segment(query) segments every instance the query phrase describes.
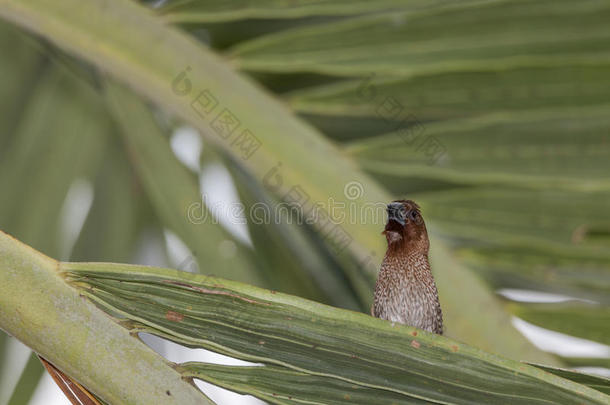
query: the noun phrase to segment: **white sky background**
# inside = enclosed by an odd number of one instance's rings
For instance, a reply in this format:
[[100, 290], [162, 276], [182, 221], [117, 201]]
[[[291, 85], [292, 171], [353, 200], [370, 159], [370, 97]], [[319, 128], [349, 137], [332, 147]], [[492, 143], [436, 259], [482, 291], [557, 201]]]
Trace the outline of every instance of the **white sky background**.
[[[199, 174], [201, 191], [212, 198], [206, 200], [206, 204], [213, 205], [220, 202], [229, 203], [239, 201], [236, 190], [226, 169], [218, 163], [201, 168], [200, 157], [203, 146], [199, 134], [193, 129], [185, 127], [176, 130], [171, 139], [171, 146], [176, 156], [189, 168]], [[519, 330], [534, 344], [541, 349], [568, 357], [601, 357], [610, 358], [610, 346], [566, 335], [538, 327], [514, 317], [512, 323]], [[63, 259], [68, 257], [84, 223], [94, 198], [92, 185], [84, 180], [77, 180], [69, 190], [62, 213], [62, 223]], [[134, 262], [142, 264], [175, 267], [192, 253], [176, 235], [166, 231], [164, 240], [156, 240], [148, 235], [142, 235], [138, 251], [134, 257]], [[252, 364], [200, 349], [189, 349], [150, 335], [142, 336], [145, 342], [169, 360], [177, 362], [190, 361], [201, 361], [222, 364], [241, 365]], [[0, 382], [0, 405], [6, 404], [11, 391], [25, 365], [30, 352], [28, 348], [11, 338], [8, 357], [0, 367], [11, 367], [10, 377]], [[46, 372], [29, 404], [34, 405], [71, 405]], [[199, 387], [213, 400], [219, 405], [254, 405], [265, 403], [254, 398], [232, 393], [205, 383], [198, 383]], [[562, 302], [573, 298], [567, 296], [522, 290], [505, 289], [498, 292], [509, 300], [525, 302]], [[220, 213], [218, 217], [219, 222], [241, 243], [247, 246], [252, 246], [246, 225]], [[610, 370], [601, 368], [592, 368], [582, 371], [593, 372], [610, 376]], [[162, 251], [166, 248], [171, 263], [166, 263]]]

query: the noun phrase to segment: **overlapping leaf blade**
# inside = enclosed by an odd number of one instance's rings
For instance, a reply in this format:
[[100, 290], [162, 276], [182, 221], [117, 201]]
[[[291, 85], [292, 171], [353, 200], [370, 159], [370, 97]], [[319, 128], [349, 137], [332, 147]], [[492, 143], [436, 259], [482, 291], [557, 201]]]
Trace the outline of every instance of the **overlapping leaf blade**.
[[36, 388], [44, 372], [44, 370], [36, 354], [31, 352], [27, 362], [15, 387], [12, 396], [8, 399], [8, 403], [12, 405], [25, 405], [29, 404]]
[[390, 75], [403, 75], [421, 72], [489, 66], [504, 67], [530, 61], [538, 64], [567, 62], [579, 59], [594, 61], [607, 60], [610, 55], [608, 45], [609, 32], [606, 23], [610, 9], [607, 3], [596, 1], [573, 2], [567, 1], [544, 1], [513, 0], [489, 2], [461, 2], [453, 7], [427, 10], [419, 13], [395, 12], [352, 19], [344, 22], [300, 28], [262, 37], [237, 45], [231, 55], [241, 67], [249, 70], [283, 72], [303, 71], [344, 75], [361, 75], [373, 72]]
[[346, 149], [368, 170], [380, 176], [404, 177], [417, 175], [424, 178], [467, 184], [503, 183], [508, 185], [581, 190], [610, 190], [610, 184], [607, 174], [610, 170], [610, 140], [607, 133], [610, 122], [608, 115], [610, 104], [598, 106], [548, 110], [515, 114], [501, 113], [465, 120], [451, 120], [441, 123], [416, 123], [416, 127], [405, 126], [392, 133], [352, 142]]
[[582, 373], [567, 369], [562, 369], [554, 368], [540, 365], [532, 364], [535, 366], [549, 372], [559, 376], [588, 386], [599, 391], [610, 395], [610, 380], [606, 378]]
[[575, 336], [599, 342], [607, 345], [610, 344], [610, 308], [593, 304], [577, 303], [547, 304], [531, 304], [527, 305], [523, 304], [511, 304], [509, 307], [516, 316], [534, 324], [569, 335]]
[[372, 388], [336, 379], [319, 376], [297, 371], [284, 367], [269, 365], [258, 367], [245, 367], [225, 366], [201, 363], [182, 364], [181, 369], [185, 375], [203, 380], [240, 393], [253, 395], [272, 404], [297, 404], [301, 403], [316, 404], [339, 404], [344, 403], [394, 405], [405, 402], [417, 404], [422, 403], [431, 403], [415, 398], [405, 399], [404, 395], [380, 389]]
[[457, 255], [495, 288], [512, 288], [556, 293], [597, 302], [604, 305], [610, 305], [610, 260], [606, 257], [601, 257], [580, 253], [571, 249], [551, 250], [516, 244], [512, 245], [468, 247], [458, 249]]
[[454, 3], [450, 0], [418, 0], [406, 2], [399, 0], [384, 0], [373, 3], [365, 0], [326, 0], [313, 2], [305, 0], [300, 0], [288, 2], [275, 0], [259, 1], [254, 4], [242, 0], [228, 1], [214, 1], [170, 0], [160, 7], [159, 12], [168, 20], [174, 22], [204, 23], [209, 22], [222, 22], [253, 18], [295, 18], [311, 16], [337, 16], [352, 15], [389, 9], [412, 10], [425, 9], [430, 7]]
[[118, 262], [129, 262], [133, 256], [139, 234], [145, 227], [151, 216], [150, 211], [137, 178], [129, 163], [127, 156], [118, 136], [110, 141], [103, 159], [103, 164], [94, 181], [94, 191], [95, 197], [88, 215], [72, 253], [71, 260], [80, 260]]
[[33, 102], [29, 105], [20, 122], [15, 140], [6, 159], [2, 159], [0, 171], [0, 187], [3, 191], [0, 197], [1, 224], [3, 228], [48, 254], [58, 256], [64, 254], [59, 242], [60, 226], [60, 213], [67, 193], [73, 181], [80, 178], [89, 178], [101, 162], [101, 154], [111, 130], [102, 106], [94, 92], [80, 81], [76, 80], [61, 68], [54, 68], [47, 73], [32, 96]]
[[362, 309], [358, 299], [343, 277], [342, 270], [316, 238], [315, 232], [304, 224], [298, 225], [297, 213], [284, 210], [276, 210], [278, 203], [272, 196], [260, 189], [248, 175], [237, 168], [232, 168], [233, 178], [236, 183], [241, 201], [244, 205], [250, 234], [253, 242], [255, 253], [263, 272], [267, 274], [273, 288], [283, 292], [345, 308]]
[[66, 283], [59, 273], [60, 263], [0, 231], [0, 305], [3, 309], [0, 313], [0, 328], [8, 332], [50, 362], [63, 373], [69, 376], [109, 403], [155, 403], [162, 397], [167, 404], [214, 404], [207, 397], [186, 381], [163, 359], [142, 343], [133, 338], [127, 331]]
[[561, 361], [566, 365], [570, 367], [575, 367], [584, 368], [588, 369], [592, 367], [595, 368], [599, 367], [602, 368], [610, 369], [610, 358], [598, 357], [561, 357]]
[[570, 64], [555, 66], [502, 67], [495, 69], [488, 65], [470, 69], [445, 69], [427, 72], [417, 75], [407, 75], [397, 78], [381, 76], [375, 71], [364, 72], [362, 78], [296, 91], [286, 98], [297, 111], [330, 115], [378, 117], [397, 122], [397, 126], [409, 116], [414, 116], [421, 122], [478, 116], [497, 111], [512, 111], [523, 112], [534, 109], [548, 109], [552, 107], [579, 107], [606, 104], [610, 101], [608, 94], [610, 64], [600, 62], [596, 64]]
[[[589, 178], [586, 176], [590, 176], [591, 172], [586, 172], [586, 170], [583, 170], [584, 173], [579, 172], [578, 170], [583, 169], [591, 169], [591, 167], [586, 167], [582, 164], [579, 168], [577, 164], [575, 164], [567, 167], [558, 165], [551, 167], [543, 167], [551, 172], [553, 168], [560, 169], [571, 169], [565, 171], [567, 172], [562, 173], [563, 175], [568, 174], [572, 183], [568, 188], [572, 187], [573, 189], [575, 184], [579, 188], [585, 189], [590, 188], [591, 184], [593, 184], [594, 188], [603, 188], [603, 174], [600, 175], [599, 173], [595, 174], [600, 177], [591, 181], [584, 182], [583, 181], [581, 185], [578, 180], [578, 175], [583, 174], [582, 178]], [[589, 89], [593, 88], [595, 91], [599, 90], [599, 92], [594, 94], [595, 93], [588, 93], [584, 94], [585, 97], [581, 101], [575, 100], [565, 101], [566, 104], [575, 103], [571, 105], [577, 105], [577, 103], [582, 103], [586, 104], [590, 102], [591, 104], [595, 104], [601, 101], [593, 96], [597, 94], [601, 94], [603, 96], [605, 90], [604, 89], [605, 83], [600, 75], [601, 80], [597, 80], [598, 85], [600, 82], [602, 86], [598, 89], [595, 89], [593, 84]], [[565, 46], [561, 49], [567, 52], [572, 52], [582, 58], [580, 59], [585, 59], [590, 58], [591, 54], [591, 49], [584, 47], [579, 47], [577, 42], [567, 44], [570, 46]], [[600, 28], [595, 24], [595, 20], [584, 20], [584, 24], [582, 21], [578, 21], [578, 16], [582, 15], [577, 13], [581, 11], [577, 11], [574, 19], [576, 23], [585, 25], [589, 24], [591, 29], [591, 30], [584, 34], [591, 33], [594, 35], [601, 34], [596, 38], [604, 38], [604, 33], [599, 34], [602, 31], [594, 31]], [[501, 100], [497, 104], [489, 106], [492, 109], [504, 109], [508, 107], [513, 108], [515, 105], [503, 104], [502, 105], [502, 101], [499, 96], [501, 92], [496, 89], [491, 91], [493, 100], [492, 101]], [[603, 148], [604, 144], [603, 143], [603, 138], [598, 137], [599, 133], [595, 133], [596, 139], [602, 141], [601, 144], [592, 143], [592, 152], [600, 154], [597, 156], [602, 156], [603, 160], [603, 155], [605, 151]], [[427, 168], [422, 166], [421, 162], [417, 162], [420, 157], [416, 156], [412, 156], [408, 155], [410, 159], [416, 161], [419, 165], [418, 169], [422, 169], [421, 173], [422, 173], [429, 177], [434, 177], [434, 174], [430, 175]], [[538, 242], [542, 241], [542, 243], [546, 246], [550, 235], [544, 235], [540, 234], [532, 235], [528, 233], [527, 236], [528, 238], [531, 237], [535, 238]], [[461, 227], [456, 227], [451, 230], [448, 234], [453, 237], [458, 236], [458, 237], [463, 236], [462, 230], [469, 229], [468, 227], [463, 227], [459, 226]], [[469, 177], [467, 172], [465, 176], [463, 171], [459, 177], [458, 181], [475, 183], [477, 182], [476, 178], [473, 182]], [[589, 17], [593, 18], [592, 9], [587, 9], [585, 6], [583, 9], [585, 13], [588, 13]], [[549, 103], [549, 99], [540, 100], [540, 106], [544, 106]], [[401, 166], [401, 169], [409, 170], [413, 170], [412, 173], [418, 174], [418, 172], [411, 167], [405, 167]], [[341, 70], [336, 72], [343, 74], [356, 74], [352, 71], [345, 71]], [[370, 108], [372, 107], [377, 107], [374, 105], [369, 105], [367, 114], [375, 113], [376, 112]], [[510, 240], [515, 240], [515, 236], [517, 233], [512, 230], [509, 232], [512, 233]], [[565, 185], [563, 176], [561, 180], [557, 180], [556, 184]], [[551, 242], [555, 245], [557, 241], [554, 236], [550, 236]], [[477, 232], [481, 230], [478, 228], [474, 235], [475, 236], [479, 237], [484, 234]], [[565, 15], [568, 8], [562, 8], [558, 14], [562, 13]], [[526, 103], [522, 105], [525, 107], [537, 107], [537, 105], [533, 104], [530, 105]], [[605, 56], [604, 52], [599, 52], [598, 55], [602, 60]], [[566, 81], [562, 79], [557, 82], [561, 85], [565, 85]], [[537, 178], [538, 184], [541, 184], [544, 180], [542, 177]], [[551, 104], [555, 102], [560, 103], [565, 102], [561, 100], [557, 101], [560, 97], [556, 100], [551, 100]], [[604, 225], [602, 224], [599, 229], [600, 229], [602, 234], [604, 233]], [[561, 233], [562, 237], [566, 236], [565, 235], [565, 229], [562, 228]], [[443, 119], [444, 115], [439, 113], [437, 117], [439, 119]], [[349, 110], [349, 106], [341, 113], [345, 113], [345, 111], [348, 111], [346, 114], [350, 114]], [[498, 240], [503, 241], [507, 240], [503, 236], [498, 238]], [[312, 111], [316, 111], [316, 107], [314, 106], [315, 102], [313, 102], [310, 104], [314, 107]], [[501, 177], [496, 174], [496, 177], [492, 180], [496, 181]], [[590, 41], [589, 44], [596, 46], [595, 41]], [[537, 159], [533, 158], [535, 159], [531, 159], [531, 162], [535, 164]], [[593, 246], [587, 246], [592, 248], [587, 251], [592, 252], [594, 248]], [[586, 245], [591, 245], [590, 240], [585, 242]], [[461, 110], [457, 112], [463, 113], [468, 110]], [[553, 63], [559, 61], [559, 58], [553, 60]], [[509, 167], [506, 167], [506, 172], [510, 172]], [[537, 68], [529, 67], [528, 69], [536, 70]], [[112, 63], [109, 63], [109, 65], [113, 65], [113, 69], [116, 66]], [[566, 239], [561, 239], [563, 240], [562, 244], [565, 244]], [[595, 245], [600, 246], [600, 243], [592, 243]], [[319, 193], [318, 197], [325, 194], [323, 193]], [[600, 18], [603, 17], [603, 13], [600, 13]], [[586, 5], [590, 5], [594, 3], [586, 3]], [[564, 127], [560, 126], [556, 127], [560, 129]], [[263, 172], [257, 172], [259, 176]], [[516, 182], [516, 176], [512, 180]], [[573, 80], [576, 82], [580, 82], [580, 80]], [[517, 105], [516, 108], [523, 108]], [[592, 83], [596, 81], [596, 79], [590, 82]], [[560, 6], [565, 4], [566, 3], [561, 3]], [[514, 87], [512, 84], [508, 87]], [[323, 104], [320, 110], [324, 108]], [[544, 165], [540, 165], [536, 168], [538, 168]], [[581, 254], [584, 252], [580, 251], [578, 252]], [[540, 60], [537, 60], [536, 63], [540, 62]], [[544, 63], [548, 62], [548, 58]], [[546, 89], [543, 93], [547, 93]], [[484, 106], [480, 107], [484, 110]], [[446, 220], [446, 218], [442, 218], [442, 220]], [[544, 77], [544, 74], [539, 75]], [[148, 89], [143, 92], [148, 92]], [[565, 92], [570, 93], [570, 90]], [[606, 99], [601, 99], [602, 102]], [[303, 108], [304, 112], [307, 109]], [[292, 180], [296, 177], [291, 177]], [[573, 222], [568, 225], [573, 225]], [[484, 238], [488, 233], [485, 233]], [[476, 152], [475, 148], [472, 150]], [[582, 30], [578, 35], [583, 32]], [[375, 57], [374, 53], [371, 54]], [[584, 78], [586, 79], [587, 73]], [[522, 52], [524, 48], [521, 48]], [[579, 96], [582, 94], [576, 94]], [[465, 162], [468, 159], [464, 159]], [[452, 180], [456, 180], [454, 177]], [[584, 229], [588, 231], [588, 228]], [[543, 56], [548, 57], [549, 55]], [[557, 56], [556, 54], [553, 58]], [[546, 94], [551, 94], [552, 92]], [[141, 86], [141, 83], [138, 84]], [[576, 162], [576, 159], [573, 161]], [[434, 216], [431, 218], [434, 219]], [[351, 69], [351, 65], [349, 68]], [[546, 69], [542, 69], [543, 71]], [[361, 73], [365, 71], [363, 70]], [[548, 73], [548, 69], [546, 72]], [[583, 39], [584, 37], [580, 38]], [[343, 67], [340, 68], [343, 69]], [[139, 88], [142, 89], [142, 87]], [[489, 93], [486, 94], [489, 95]], [[447, 294], [444, 295], [447, 296]], [[561, 44], [564, 45], [566, 44]], [[366, 61], [369, 62], [371, 61]], [[521, 61], [516, 61], [519, 62]], [[528, 75], [524, 76], [525, 77]], [[563, 91], [566, 89], [562, 90]]]
[[[41, 34], [55, 43], [114, 75], [170, 112], [175, 113], [199, 129], [206, 139], [232, 157], [258, 180], [259, 186], [286, 200], [289, 192], [304, 191], [310, 204], [301, 211], [311, 209], [311, 205], [331, 200], [353, 204], [358, 210], [367, 204], [376, 204], [390, 200], [391, 196], [311, 127], [290, 114], [286, 107], [228, 68], [226, 64], [206, 49], [181, 33], [157, 20], [134, 3], [123, 2], [99, 4], [94, 1], [62, 0], [61, 4], [32, 0], [17, 3], [5, 0], [0, 5], [0, 14]], [[554, 359], [537, 350], [506, 321], [507, 316], [491, 293], [465, 268], [449, 255], [443, 242], [432, 233], [431, 242], [434, 247], [432, 260], [444, 305], [453, 310], [445, 311], [448, 332], [482, 348], [509, 356], [550, 364]], [[372, 286], [382, 254], [383, 240], [379, 235], [380, 223], [373, 221], [347, 221], [342, 224], [343, 228], [324, 229], [325, 221], [318, 221], [313, 226], [329, 248], [336, 251], [347, 238], [347, 248], [337, 252], [337, 257], [345, 261], [355, 259], [347, 268], [346, 277], [363, 304], [370, 303]], [[250, 156], [243, 154], [247, 151], [213, 124], [221, 112], [233, 114], [243, 126], [233, 136], [246, 130], [255, 135], [263, 147]], [[363, 192], [359, 199], [348, 200], [344, 192], [346, 185], [352, 183], [363, 184]], [[206, 114], [201, 110], [205, 99], [218, 101], [214, 114]], [[475, 304], [471, 309], [463, 306], [464, 290]], [[485, 316], [497, 322], [480, 322], [480, 306], [487, 308]], [[96, 14], [101, 18], [90, 20], [91, 14]], [[465, 289], [455, 290], [456, 282]]]
[[590, 237], [588, 232], [592, 229], [607, 230], [609, 225], [604, 214], [610, 200], [610, 192], [584, 193], [544, 190], [499, 188], [500, 187], [482, 187], [464, 190], [450, 190], [443, 192], [421, 194], [418, 199], [424, 205], [426, 212], [434, 218], [434, 223], [451, 234], [465, 238], [493, 241], [508, 245], [516, 243], [553, 248], [566, 248], [602, 257], [608, 257], [607, 245], [605, 241]]
[[206, 268], [223, 269], [223, 275], [228, 278], [240, 280], [260, 285], [264, 283], [263, 279], [248, 262], [248, 255], [245, 249], [237, 250], [233, 256], [223, 257], [219, 248], [221, 243], [231, 238], [228, 233], [217, 223], [205, 203], [199, 188], [197, 178], [184, 167], [174, 155], [169, 146], [169, 140], [155, 123], [155, 118], [146, 105], [132, 94], [116, 85], [109, 83], [106, 89], [108, 104], [120, 128], [133, 162], [158, 216], [166, 226], [184, 240], [196, 257], [201, 269]]
[[15, 28], [3, 22], [0, 26], [0, 50], [3, 56], [3, 63], [0, 63], [0, 107], [4, 113], [0, 115], [0, 157], [4, 157], [8, 146], [14, 137], [14, 129], [18, 124], [25, 105], [29, 99], [30, 93], [38, 81], [39, 77], [45, 66], [45, 59], [41, 52], [35, 48], [32, 40], [21, 33]]
[[601, 393], [550, 375], [523, 364], [499, 358], [439, 336], [357, 313], [329, 307], [309, 301], [231, 282], [197, 275], [181, 276], [176, 271], [121, 265], [73, 263], [61, 265], [67, 278], [105, 310], [130, 320], [134, 330], [156, 333], [187, 345], [207, 348], [242, 359], [276, 365], [317, 376], [330, 378], [404, 395], [405, 402], [411, 397], [444, 403], [496, 402], [501, 403], [594, 403], [607, 400]]

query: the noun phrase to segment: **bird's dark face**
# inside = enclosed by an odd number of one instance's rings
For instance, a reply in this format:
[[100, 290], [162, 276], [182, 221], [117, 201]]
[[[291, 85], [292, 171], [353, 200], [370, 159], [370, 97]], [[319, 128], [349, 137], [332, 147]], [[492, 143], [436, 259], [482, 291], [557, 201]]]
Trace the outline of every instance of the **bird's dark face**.
[[402, 245], [414, 248], [423, 248], [427, 250], [429, 243], [426, 228], [418, 205], [410, 200], [396, 200], [387, 205], [388, 220], [384, 232], [386, 236], [389, 246], [396, 245]]

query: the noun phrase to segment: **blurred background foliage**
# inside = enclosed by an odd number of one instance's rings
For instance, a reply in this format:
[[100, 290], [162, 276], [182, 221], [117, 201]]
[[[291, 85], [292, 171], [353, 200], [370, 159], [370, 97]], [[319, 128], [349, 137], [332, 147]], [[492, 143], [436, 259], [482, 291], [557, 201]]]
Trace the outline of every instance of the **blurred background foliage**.
[[[179, 28], [221, 55], [224, 60], [288, 106], [295, 114], [315, 128], [394, 196], [418, 200], [433, 234], [451, 245], [453, 259], [485, 281], [489, 291], [525, 290], [555, 294], [545, 303], [506, 299], [510, 294], [498, 295], [504, 311], [537, 326], [608, 345], [610, 330], [610, 2], [593, 0], [421, 1], [221, 1], [171, 0], [146, 4], [158, 18]], [[256, 224], [249, 220], [247, 238], [225, 224], [193, 224], [185, 216], [191, 204], [200, 200], [207, 167], [227, 168], [240, 200], [249, 208], [258, 202], [276, 202], [278, 198], [253, 181], [247, 167], [208, 141], [197, 162], [188, 162], [172, 151], [173, 142], [186, 131], [183, 122], [167, 111], [141, 103], [112, 104], [102, 95], [106, 78], [97, 68], [44, 40], [3, 21], [0, 34], [0, 228], [51, 257], [67, 260], [151, 263], [214, 274], [346, 308], [367, 311], [368, 302], [351, 274], [356, 263], [336, 254], [314, 228], [286, 223]], [[12, 403], [26, 403], [43, 369], [36, 362], [28, 361]], [[574, 367], [610, 367], [610, 350], [598, 358], [567, 357], [556, 361]], [[453, 305], [445, 311], [486, 311], [486, 307], [470, 308], [468, 291], [454, 293], [463, 298], [464, 309]], [[174, 237], [188, 248], [182, 258], [168, 251]], [[0, 336], [0, 359], [7, 359], [8, 338]], [[0, 382], [12, 373], [11, 366], [1, 361]], [[434, 155], [421, 142], [435, 143]]]

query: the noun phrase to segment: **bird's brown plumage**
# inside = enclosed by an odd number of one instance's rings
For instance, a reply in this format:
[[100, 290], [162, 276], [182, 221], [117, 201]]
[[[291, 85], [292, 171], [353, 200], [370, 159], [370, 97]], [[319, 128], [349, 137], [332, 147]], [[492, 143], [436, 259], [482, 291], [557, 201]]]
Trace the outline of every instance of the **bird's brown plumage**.
[[429, 241], [426, 228], [419, 207], [412, 200], [397, 200], [388, 205], [388, 222], [383, 233], [386, 237], [388, 245], [376, 285], [372, 315], [380, 318], [413, 326], [442, 335], [442, 315], [436, 286], [430, 268], [428, 259]]

